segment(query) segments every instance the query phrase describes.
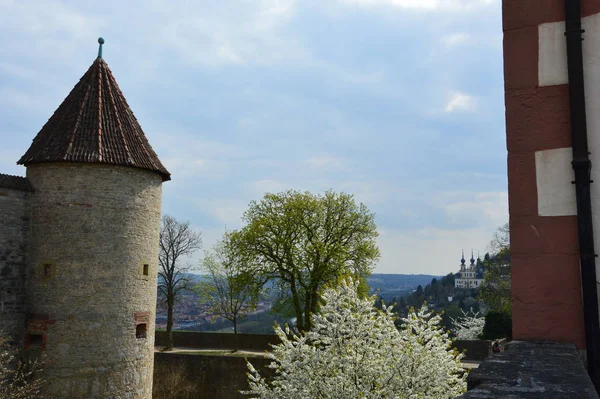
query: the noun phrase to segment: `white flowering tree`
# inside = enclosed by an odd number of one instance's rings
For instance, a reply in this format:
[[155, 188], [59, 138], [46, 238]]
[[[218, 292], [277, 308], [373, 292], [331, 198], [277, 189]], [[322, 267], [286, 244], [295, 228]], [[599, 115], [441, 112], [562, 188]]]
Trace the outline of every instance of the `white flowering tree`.
[[485, 318], [479, 315], [479, 312], [474, 312], [471, 308], [468, 313], [462, 310], [462, 315], [456, 318], [450, 318], [453, 325], [452, 331], [458, 339], [465, 340], [477, 340], [482, 333], [485, 325]]
[[20, 358], [18, 349], [10, 345], [0, 331], [0, 398], [5, 399], [20, 399], [41, 398], [40, 393], [40, 388], [42, 384], [42, 380], [35, 375], [40, 369], [40, 362], [36, 360], [24, 360]]
[[374, 307], [375, 297], [361, 298], [357, 293], [357, 283], [348, 282], [335, 289], [328, 289], [323, 293], [320, 313], [313, 315], [313, 328], [305, 334], [296, 335], [277, 326], [275, 330], [282, 343], [274, 346], [269, 356], [272, 361], [269, 367], [275, 371], [275, 377], [267, 382], [249, 362], [249, 391], [241, 392], [254, 398], [275, 399], [318, 398], [323, 399], [407, 399], [426, 398], [437, 399], [454, 398], [466, 390], [466, 375], [461, 367], [461, 355], [451, 348], [451, 341], [440, 325], [441, 318], [424, 308], [409, 313], [400, 331], [395, 326], [393, 313], [389, 306], [379, 310]]

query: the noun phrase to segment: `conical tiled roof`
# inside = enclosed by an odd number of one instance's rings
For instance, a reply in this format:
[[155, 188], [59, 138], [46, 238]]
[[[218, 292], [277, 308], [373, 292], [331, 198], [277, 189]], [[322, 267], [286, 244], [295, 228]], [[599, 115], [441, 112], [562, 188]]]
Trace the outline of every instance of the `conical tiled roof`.
[[25, 165], [47, 162], [69, 162], [102, 163], [136, 167], [154, 171], [163, 175], [163, 181], [170, 180], [170, 174], [162, 164], [150, 145], [106, 63], [102, 58], [98, 57], [36, 136], [31, 146], [17, 163]]

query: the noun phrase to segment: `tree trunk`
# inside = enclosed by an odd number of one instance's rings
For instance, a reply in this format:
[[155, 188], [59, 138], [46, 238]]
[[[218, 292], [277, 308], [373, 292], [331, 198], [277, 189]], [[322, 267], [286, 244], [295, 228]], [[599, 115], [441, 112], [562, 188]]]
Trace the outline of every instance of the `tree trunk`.
[[238, 337], [237, 324], [237, 317], [234, 316], [233, 321], [234, 330], [235, 348], [234, 352], [237, 352], [239, 349]]
[[312, 327], [311, 318], [312, 311], [311, 306], [311, 293], [312, 292], [308, 291], [305, 293], [304, 308], [304, 325], [305, 331], [309, 331]]
[[300, 299], [295, 285], [295, 281], [292, 279], [290, 285], [292, 296], [292, 300], [294, 309], [296, 316], [296, 326], [297, 330], [301, 332], [305, 331], [304, 318], [303, 320], [302, 308], [300, 303]]
[[310, 301], [307, 324], [307, 329], [310, 329], [312, 326], [312, 321], [310, 318], [311, 315], [315, 313], [317, 309], [319, 296], [317, 287], [313, 286], [310, 291]]
[[167, 343], [165, 349], [166, 350], [172, 350], [173, 348], [173, 301], [168, 299], [167, 304], [168, 308], [167, 317]]

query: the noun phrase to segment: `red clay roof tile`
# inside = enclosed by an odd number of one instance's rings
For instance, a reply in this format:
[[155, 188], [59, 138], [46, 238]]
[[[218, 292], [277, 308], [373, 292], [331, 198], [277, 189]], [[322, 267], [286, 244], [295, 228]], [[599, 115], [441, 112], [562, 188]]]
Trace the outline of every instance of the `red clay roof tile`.
[[33, 191], [33, 189], [28, 181], [25, 177], [9, 175], [0, 173], [0, 188], [4, 188], [20, 190], [25, 191]]
[[102, 58], [97, 58], [66, 98], [35, 137], [31, 146], [17, 163], [25, 165], [47, 162], [74, 162], [115, 164], [152, 170], [162, 175], [164, 181], [170, 180], [170, 174], [162, 164], [150, 145], [106, 63]]

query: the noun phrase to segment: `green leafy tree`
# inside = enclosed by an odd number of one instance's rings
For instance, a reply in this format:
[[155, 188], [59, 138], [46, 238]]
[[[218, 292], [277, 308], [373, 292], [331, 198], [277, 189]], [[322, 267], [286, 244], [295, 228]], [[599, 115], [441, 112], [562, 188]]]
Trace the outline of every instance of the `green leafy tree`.
[[311, 315], [317, 310], [320, 294], [325, 287], [338, 285], [343, 278], [350, 276], [360, 281], [364, 292], [367, 278], [380, 254], [376, 244], [377, 232], [373, 214], [362, 204], [356, 204], [352, 195], [328, 191], [321, 195], [315, 195], [307, 192], [288, 191], [278, 194], [268, 194], [259, 202], [253, 201], [243, 216], [246, 226], [232, 234], [231, 243], [251, 261], [243, 267], [245, 271], [265, 281], [275, 281], [280, 293], [277, 310], [286, 310], [296, 317], [297, 330], [306, 331], [311, 327]]
[[238, 321], [256, 309], [260, 293], [260, 285], [255, 282], [250, 274], [244, 271], [244, 257], [230, 244], [230, 234], [226, 233], [221, 241], [214, 246], [212, 253], [207, 252], [202, 262], [202, 268], [207, 275], [207, 280], [198, 283], [196, 289], [201, 303], [207, 304], [211, 312], [232, 322], [235, 336], [235, 351], [239, 350], [238, 339]]
[[510, 247], [509, 227], [508, 223], [498, 228], [493, 237], [489, 247], [493, 251], [492, 255], [484, 257], [484, 269], [485, 267], [484, 281], [480, 289], [479, 298], [489, 306], [491, 310], [505, 313], [510, 315], [512, 311], [511, 290], [510, 261]]
[[482, 334], [481, 339], [488, 340], [494, 340], [500, 338], [506, 338], [511, 341], [512, 337], [512, 319], [511, 314], [499, 311], [489, 311], [485, 317], [485, 323]]

